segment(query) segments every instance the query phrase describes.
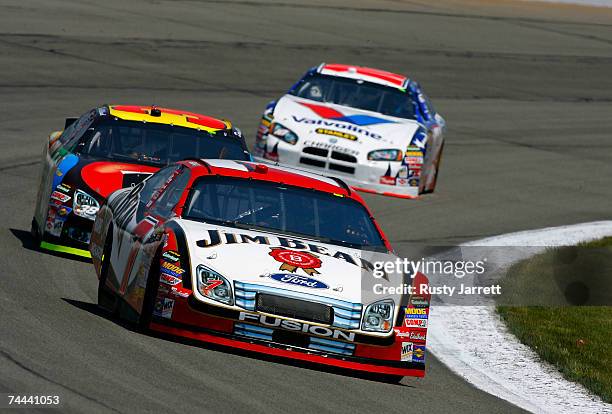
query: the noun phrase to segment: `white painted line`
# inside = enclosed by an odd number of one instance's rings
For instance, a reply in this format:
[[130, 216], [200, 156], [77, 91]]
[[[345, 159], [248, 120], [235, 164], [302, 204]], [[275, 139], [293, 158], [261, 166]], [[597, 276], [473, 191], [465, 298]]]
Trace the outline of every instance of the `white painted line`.
[[588, 6], [603, 7], [612, 7], [612, 0], [522, 0], [525, 1], [535, 1], [553, 3], [573, 4], [578, 5]]
[[[428, 332], [428, 350], [453, 371], [478, 388], [529, 411], [540, 413], [612, 413], [612, 405], [604, 403], [600, 398], [590, 393], [581, 385], [565, 380], [555, 368], [544, 362], [529, 348], [519, 342], [507, 329], [496, 313], [493, 306], [435, 306], [431, 308], [430, 325]], [[573, 245], [577, 243], [612, 235], [612, 221], [597, 222], [519, 232], [466, 243], [461, 246], [529, 246], [540, 247], [526, 249], [524, 254], [516, 254], [508, 260], [508, 265], [543, 250], [548, 246]]]

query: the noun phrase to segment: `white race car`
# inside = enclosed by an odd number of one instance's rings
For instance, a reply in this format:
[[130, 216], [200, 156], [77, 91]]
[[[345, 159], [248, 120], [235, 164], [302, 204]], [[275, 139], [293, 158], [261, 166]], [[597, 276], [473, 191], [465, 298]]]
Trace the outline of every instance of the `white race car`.
[[415, 198], [420, 194], [434, 192], [444, 141], [445, 119], [437, 113], [417, 82], [400, 75], [376, 69], [336, 64], [323, 64], [311, 69], [281, 98], [268, 104], [257, 132], [254, 154], [256, 160], [281, 163], [337, 176], [358, 190], [405, 198]]

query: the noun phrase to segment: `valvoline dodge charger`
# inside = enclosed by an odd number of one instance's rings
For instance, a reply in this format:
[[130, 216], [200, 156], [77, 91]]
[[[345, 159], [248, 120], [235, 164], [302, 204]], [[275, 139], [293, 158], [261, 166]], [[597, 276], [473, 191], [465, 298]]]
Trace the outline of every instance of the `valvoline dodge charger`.
[[404, 376], [424, 376], [429, 296], [387, 290], [407, 280], [426, 286], [428, 278], [418, 273], [413, 279], [387, 274], [380, 278], [372, 277], [376, 258], [395, 259], [388, 241], [361, 198], [342, 181], [278, 166], [223, 160], [186, 160], [166, 167], [139, 185], [113, 193], [97, 215], [90, 245], [92, 260], [99, 278], [98, 301], [100, 306], [125, 318], [156, 331], [264, 354], [374, 373], [396, 380]]
[[170, 162], [189, 157], [216, 157], [245, 160], [251, 159], [240, 131], [232, 127], [231, 123], [203, 115], [179, 110], [147, 106], [114, 105], [92, 109], [77, 119], [67, 119], [65, 130], [51, 133], [45, 145], [42, 166], [42, 173], [32, 225], [32, 235], [42, 248], [59, 252], [89, 257], [88, 244], [95, 215], [107, 196], [118, 189], [135, 185]]
[[370, 68], [337, 64], [322, 64], [311, 69], [282, 97], [267, 106], [258, 129], [253, 154], [256, 160], [277, 162], [339, 177], [358, 190], [403, 198], [414, 198], [420, 194], [434, 192], [444, 143], [445, 120], [434, 108], [418, 83], [401, 75]]

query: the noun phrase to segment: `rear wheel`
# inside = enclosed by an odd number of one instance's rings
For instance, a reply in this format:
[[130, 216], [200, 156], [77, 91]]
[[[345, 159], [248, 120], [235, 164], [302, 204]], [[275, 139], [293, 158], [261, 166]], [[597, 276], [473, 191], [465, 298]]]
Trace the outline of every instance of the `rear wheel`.
[[159, 265], [161, 257], [161, 253], [159, 250], [152, 261], [147, 280], [141, 313], [138, 319], [138, 326], [142, 329], [147, 329], [152, 319], [159, 286], [159, 282], [160, 270]]

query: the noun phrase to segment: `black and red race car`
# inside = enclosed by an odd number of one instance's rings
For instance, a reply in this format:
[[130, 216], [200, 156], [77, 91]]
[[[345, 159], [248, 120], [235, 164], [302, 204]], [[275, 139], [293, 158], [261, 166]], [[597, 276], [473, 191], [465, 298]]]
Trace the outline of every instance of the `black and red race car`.
[[133, 188], [115, 191], [97, 214], [90, 245], [92, 260], [99, 279], [98, 304], [114, 314], [158, 332], [270, 355], [382, 375], [386, 380], [425, 375], [425, 351], [430, 298], [427, 293], [405, 291], [396, 287], [401, 283], [412, 286], [427, 286], [427, 278], [418, 272], [412, 279], [403, 274], [375, 276], [376, 258], [392, 261], [398, 258], [391, 253], [391, 246], [359, 195], [340, 180], [288, 168], [242, 161], [193, 159], [170, 165]]
[[79, 118], [67, 118], [64, 130], [51, 133], [45, 145], [42, 166], [42, 172], [31, 230], [33, 236], [41, 248], [90, 258], [88, 248], [92, 225], [97, 212], [107, 196], [117, 189], [133, 186], [171, 162], [190, 157], [221, 158], [247, 160], [251, 158], [240, 130], [233, 127], [230, 122], [191, 112], [150, 106], [105, 105], [88, 111]]

